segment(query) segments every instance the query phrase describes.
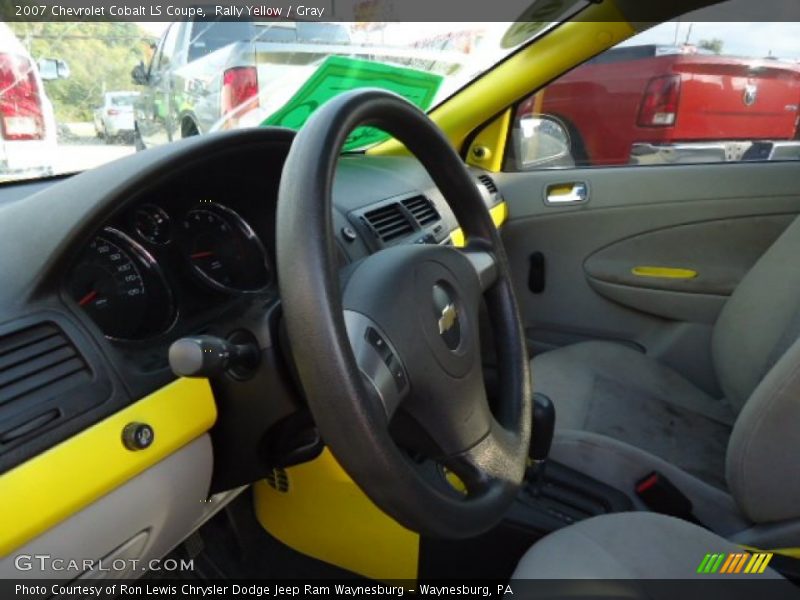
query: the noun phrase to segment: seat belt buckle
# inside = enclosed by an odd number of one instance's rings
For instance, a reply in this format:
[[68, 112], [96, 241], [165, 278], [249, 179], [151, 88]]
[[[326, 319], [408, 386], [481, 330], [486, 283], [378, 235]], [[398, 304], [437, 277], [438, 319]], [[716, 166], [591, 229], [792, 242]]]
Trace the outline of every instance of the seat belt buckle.
[[637, 495], [648, 508], [655, 512], [680, 518], [696, 523], [697, 521], [692, 512], [693, 506], [689, 498], [661, 473], [653, 471], [636, 482], [635, 489]]

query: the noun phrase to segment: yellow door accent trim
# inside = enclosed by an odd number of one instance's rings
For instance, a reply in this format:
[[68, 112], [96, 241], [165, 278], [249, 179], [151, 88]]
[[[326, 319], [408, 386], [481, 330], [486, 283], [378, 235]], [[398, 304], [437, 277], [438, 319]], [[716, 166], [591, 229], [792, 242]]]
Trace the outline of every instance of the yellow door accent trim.
[[[580, 20], [563, 23], [508, 58], [433, 109], [429, 114], [432, 119], [446, 135], [454, 148], [461, 149], [466, 139], [476, 128], [507, 108], [586, 60], [612, 47], [637, 33], [611, 1], [587, 6], [580, 14]], [[404, 146], [394, 138], [367, 150], [367, 154], [386, 155], [404, 155], [408, 153]]]
[[403, 580], [416, 580], [419, 550], [419, 535], [405, 528], [379, 509], [350, 478], [326, 448], [315, 460], [286, 469], [288, 490], [282, 493], [263, 480], [254, 484], [254, 507], [258, 521], [271, 535], [299, 552], [378, 581]]
[[[508, 217], [508, 210], [505, 202], [501, 202], [490, 209], [490, 215], [495, 225], [499, 228], [504, 224]], [[451, 232], [450, 239], [454, 246], [459, 247], [464, 247], [465, 244], [465, 240], [463, 232], [460, 228], [458, 228]]]
[[[3, 500], [0, 510], [0, 556], [4, 556], [116, 488], [210, 429], [218, 414], [209, 382], [203, 379], [179, 379], [42, 453], [0, 476], [0, 496]], [[131, 422], [147, 423], [154, 431], [153, 443], [145, 450], [133, 451], [126, 449], [122, 442], [122, 429]]]
[[498, 172], [502, 170], [504, 153], [511, 124], [512, 111], [510, 107], [480, 131], [473, 141], [467, 154], [466, 162], [471, 165], [492, 172]]
[[638, 266], [631, 270], [632, 274], [641, 277], [672, 279], [693, 279], [698, 276], [698, 272], [694, 270], [685, 268], [662, 267], [652, 266]]

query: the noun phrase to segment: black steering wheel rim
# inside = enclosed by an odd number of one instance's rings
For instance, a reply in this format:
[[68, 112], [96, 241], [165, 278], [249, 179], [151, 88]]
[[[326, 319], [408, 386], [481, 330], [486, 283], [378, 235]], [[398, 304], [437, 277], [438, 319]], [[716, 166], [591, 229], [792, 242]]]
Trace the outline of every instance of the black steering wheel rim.
[[[530, 435], [531, 385], [523, 332], [502, 242], [472, 177], [445, 137], [423, 112], [395, 94], [370, 88], [341, 94], [319, 109], [296, 136], [284, 166], [279, 192], [277, 219], [277, 267], [284, 314], [295, 364], [310, 408], [323, 439], [347, 473], [378, 506], [406, 527], [424, 534], [448, 538], [476, 536], [500, 522], [523, 479]], [[424, 166], [451, 207], [467, 239], [466, 253], [449, 248], [408, 248], [376, 253], [382, 256], [356, 271], [378, 273], [394, 272], [412, 282], [419, 264], [451, 282], [470, 303], [467, 318], [477, 320], [477, 309], [471, 299], [476, 289], [486, 302], [495, 335], [500, 389], [493, 416], [476, 418], [485, 433], [470, 432], [470, 448], [443, 456], [441, 461], [469, 483], [469, 493], [463, 496], [434, 484], [395, 443], [390, 433], [386, 407], [375, 401], [354, 354], [345, 320], [345, 309], [337, 266], [332, 219], [332, 187], [339, 153], [349, 133], [359, 126], [377, 127], [400, 139]], [[470, 250], [491, 260], [491, 283], [483, 290], [480, 273], [468, 272]], [[456, 398], [437, 403], [453, 421], [460, 419]], [[479, 393], [471, 407], [484, 414]], [[354, 303], [365, 294], [354, 292], [346, 295]], [[481, 370], [467, 358], [471, 374]], [[372, 285], [366, 275], [359, 280], [364, 286]], [[413, 390], [415, 373], [410, 372], [410, 385]], [[455, 424], [445, 431], [454, 431], [463, 425]], [[451, 375], [450, 383], [464, 379]]]

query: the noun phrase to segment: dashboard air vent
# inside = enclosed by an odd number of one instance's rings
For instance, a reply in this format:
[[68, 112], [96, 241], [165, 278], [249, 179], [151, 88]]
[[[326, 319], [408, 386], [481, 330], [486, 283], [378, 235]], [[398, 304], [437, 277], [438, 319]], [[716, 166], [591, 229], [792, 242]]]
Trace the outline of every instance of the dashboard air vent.
[[492, 178], [487, 175], [483, 174], [478, 176], [479, 181], [484, 185], [489, 192], [493, 194], [497, 193], [498, 189]]
[[15, 404], [22, 411], [22, 402], [29, 399], [45, 400], [89, 381], [91, 376], [86, 363], [61, 329], [52, 322], [44, 322], [0, 337], [0, 408], [12, 409]]
[[414, 227], [397, 202], [365, 212], [363, 216], [366, 221], [376, 234], [383, 242], [387, 242], [399, 237], [404, 236], [413, 232]]
[[417, 196], [401, 201], [405, 207], [413, 216], [421, 227], [423, 227], [440, 219], [438, 212], [431, 201], [424, 196]]

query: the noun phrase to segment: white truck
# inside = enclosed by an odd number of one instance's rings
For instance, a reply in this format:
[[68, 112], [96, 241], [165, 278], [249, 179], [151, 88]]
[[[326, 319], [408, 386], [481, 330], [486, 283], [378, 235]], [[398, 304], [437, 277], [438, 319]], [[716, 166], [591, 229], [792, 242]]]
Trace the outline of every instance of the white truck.
[[132, 140], [134, 132], [134, 103], [140, 93], [132, 91], [115, 91], [104, 93], [102, 103], [94, 112], [94, 125], [97, 136], [104, 139], [108, 143], [113, 143], [116, 139], [125, 141]]
[[[172, 22], [162, 36], [148, 66], [140, 63], [132, 72], [133, 82], [144, 87], [135, 105], [135, 142], [138, 149], [164, 144], [174, 140], [208, 132], [219, 121], [233, 112], [258, 104], [259, 87], [268, 76], [272, 81], [282, 70], [314, 63], [326, 55], [326, 46], [348, 44], [350, 39], [347, 26], [336, 23], [224, 21]], [[295, 45], [304, 47], [301, 53], [286, 52]]]
[[43, 80], [69, 77], [69, 67], [61, 60], [46, 58], [36, 63], [24, 46], [5, 23], [0, 22], [0, 181], [46, 176], [53, 174], [57, 141], [57, 128], [52, 104], [45, 92]]

